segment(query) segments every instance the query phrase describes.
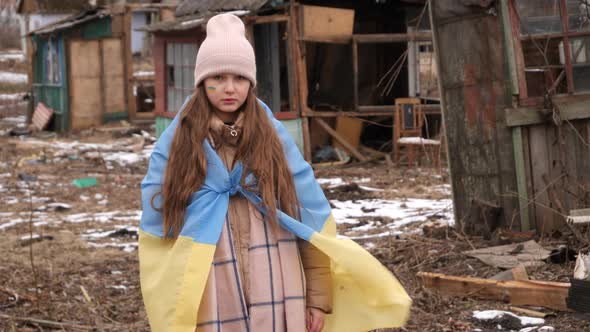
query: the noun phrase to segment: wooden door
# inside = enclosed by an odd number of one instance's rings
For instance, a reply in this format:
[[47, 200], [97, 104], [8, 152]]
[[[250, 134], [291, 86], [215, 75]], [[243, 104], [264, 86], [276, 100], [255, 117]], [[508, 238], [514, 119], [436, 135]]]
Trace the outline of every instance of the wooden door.
[[70, 129], [81, 129], [91, 127], [102, 123], [103, 115], [103, 110], [101, 88], [101, 75], [100, 44], [98, 40], [72, 40], [69, 44], [69, 50], [68, 55], [70, 66], [69, 92], [71, 124]]
[[122, 40], [115, 38], [101, 39], [101, 45], [103, 72], [103, 82], [105, 99], [104, 108], [105, 118], [115, 116], [118, 114], [122, 114], [127, 112], [126, 100], [125, 95], [126, 91], [125, 80], [125, 70], [122, 46]]
[[96, 40], [72, 40], [69, 44], [70, 80], [70, 99], [71, 129], [82, 129], [100, 125], [106, 120], [122, 117], [127, 118], [125, 74], [124, 60], [121, 39], [113, 38]]

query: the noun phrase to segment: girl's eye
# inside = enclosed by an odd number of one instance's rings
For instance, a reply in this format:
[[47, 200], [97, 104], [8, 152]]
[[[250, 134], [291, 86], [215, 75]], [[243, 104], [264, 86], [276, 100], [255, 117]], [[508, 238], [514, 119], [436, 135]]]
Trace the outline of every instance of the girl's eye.
[[221, 75], [215, 75], [214, 78], [216, 80], [220, 80], [224, 77]]
[[243, 80], [247, 79], [243, 76], [239, 75], [238, 77], [237, 75], [237, 80]]

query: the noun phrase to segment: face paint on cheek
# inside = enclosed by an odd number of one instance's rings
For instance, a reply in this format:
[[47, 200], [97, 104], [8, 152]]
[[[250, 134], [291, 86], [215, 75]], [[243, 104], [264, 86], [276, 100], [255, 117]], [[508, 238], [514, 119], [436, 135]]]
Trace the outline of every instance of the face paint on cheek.
[[207, 90], [211, 91], [215, 91], [216, 89], [216, 87], [214, 86], [211, 86], [207, 87]]

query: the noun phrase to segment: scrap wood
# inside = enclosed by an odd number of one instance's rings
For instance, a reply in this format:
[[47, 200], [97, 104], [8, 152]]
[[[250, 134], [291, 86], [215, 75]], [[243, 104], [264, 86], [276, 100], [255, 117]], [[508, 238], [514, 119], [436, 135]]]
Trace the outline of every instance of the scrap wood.
[[543, 264], [543, 261], [549, 257], [550, 251], [545, 249], [533, 240], [531, 240], [526, 242], [478, 249], [464, 252], [463, 253], [467, 255], [478, 259], [484, 263], [493, 266], [505, 269], [510, 269], [519, 265], [526, 266], [537, 266]]
[[529, 280], [499, 281], [480, 278], [450, 276], [438, 273], [420, 272], [416, 275], [421, 278], [422, 283], [424, 287], [431, 289], [444, 296], [455, 296], [462, 297], [471, 296], [482, 299], [497, 300], [510, 303], [514, 305], [531, 305], [540, 306], [561, 311], [569, 311], [566, 302], [570, 283], [539, 281]]
[[315, 121], [329, 134], [339, 143], [341, 144], [344, 149], [351, 154], [360, 161], [367, 161], [367, 158], [363, 155], [354, 147], [343, 137], [339, 134], [332, 128], [323, 120], [319, 118], [314, 118]]
[[77, 330], [90, 331], [95, 330], [95, 328], [91, 326], [82, 325], [73, 323], [65, 323], [54, 321], [39, 319], [28, 317], [20, 317], [12, 316], [0, 313], [0, 318], [8, 320], [26, 323], [30, 324], [34, 324], [45, 327], [59, 329], [63, 329], [68, 328]]
[[48, 124], [54, 112], [51, 108], [46, 107], [42, 102], [39, 102], [33, 114], [31, 121], [32, 121], [32, 125], [35, 129], [39, 130], [43, 130]]
[[525, 267], [523, 266], [518, 266], [509, 270], [503, 271], [489, 278], [489, 279], [494, 280], [502, 281], [513, 280], [529, 280], [529, 277]]
[[527, 316], [532, 317], [545, 318], [549, 316], [553, 316], [556, 314], [553, 312], [544, 312], [536, 310], [514, 306], [509, 306], [509, 310], [512, 311], [527, 315]]

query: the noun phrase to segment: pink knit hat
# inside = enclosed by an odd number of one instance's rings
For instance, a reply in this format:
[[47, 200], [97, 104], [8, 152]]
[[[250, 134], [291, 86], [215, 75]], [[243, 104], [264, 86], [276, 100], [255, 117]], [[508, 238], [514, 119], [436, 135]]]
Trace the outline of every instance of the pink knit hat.
[[255, 87], [256, 83], [256, 67], [254, 51], [251, 45], [245, 36], [245, 28], [243, 23], [240, 18], [232, 14], [219, 14], [209, 19], [207, 26], [207, 35], [200, 47], [196, 58], [195, 73], [195, 86], [197, 86], [206, 78], [213, 75], [224, 73], [230, 73], [244, 76], [250, 80]]

